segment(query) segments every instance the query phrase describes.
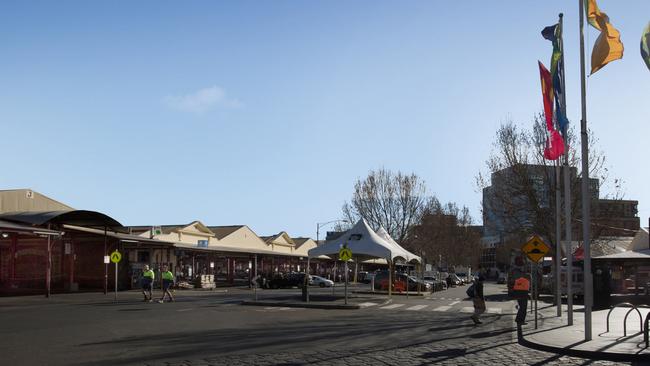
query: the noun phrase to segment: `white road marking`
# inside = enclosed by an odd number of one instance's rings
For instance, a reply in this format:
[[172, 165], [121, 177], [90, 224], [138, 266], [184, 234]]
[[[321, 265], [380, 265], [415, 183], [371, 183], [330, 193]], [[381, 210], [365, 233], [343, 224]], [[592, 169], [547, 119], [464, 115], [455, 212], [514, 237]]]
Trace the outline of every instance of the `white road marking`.
[[184, 309], [178, 309], [177, 312], [181, 312], [190, 311], [194, 309], [195, 308], [186, 308]]
[[463, 307], [460, 311], [460, 312], [467, 313], [473, 313], [474, 311], [474, 307]]
[[364, 303], [360, 303], [359, 306], [363, 308], [368, 307], [375, 306], [379, 304], [372, 302], [366, 302]]
[[502, 309], [500, 308], [489, 308], [488, 310], [487, 308], [487, 313], [497, 314], [501, 314], [502, 313]]
[[386, 306], [379, 308], [382, 309], [393, 309], [401, 307], [405, 305], [406, 304], [394, 304]]
[[427, 307], [429, 305], [416, 305], [408, 308], [406, 308], [406, 310], [417, 311], [421, 310]]
[[461, 301], [455, 301], [451, 303], [450, 302], [449, 306], [452, 306], [457, 304]]
[[441, 306], [436, 308], [435, 308], [431, 311], [446, 311], [450, 309], [452, 307], [450, 306]]
[[293, 308], [287, 307], [265, 307], [264, 310], [272, 310], [283, 311], [290, 310]]

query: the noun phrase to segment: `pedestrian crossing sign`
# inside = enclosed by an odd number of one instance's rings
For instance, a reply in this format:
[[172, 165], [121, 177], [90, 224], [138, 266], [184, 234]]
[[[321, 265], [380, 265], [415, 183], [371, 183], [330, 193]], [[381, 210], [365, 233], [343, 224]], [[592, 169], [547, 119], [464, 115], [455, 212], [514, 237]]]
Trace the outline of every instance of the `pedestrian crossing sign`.
[[534, 262], [539, 262], [550, 250], [550, 248], [539, 236], [535, 235], [522, 246], [522, 251], [530, 260]]
[[347, 261], [351, 259], [352, 257], [352, 251], [346, 246], [345, 246], [339, 250], [339, 259], [343, 261]]
[[115, 251], [111, 253], [110, 258], [111, 262], [116, 263], [116, 264], [120, 262], [122, 258], [121, 252], [120, 254], [116, 249]]

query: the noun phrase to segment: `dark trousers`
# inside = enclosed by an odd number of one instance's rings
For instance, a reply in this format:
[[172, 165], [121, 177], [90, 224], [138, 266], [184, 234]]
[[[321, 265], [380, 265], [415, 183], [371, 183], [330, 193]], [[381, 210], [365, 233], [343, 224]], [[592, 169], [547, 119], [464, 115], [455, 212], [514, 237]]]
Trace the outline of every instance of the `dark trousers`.
[[523, 324], [525, 321], [527, 309], [528, 299], [524, 297], [517, 299], [518, 305], [518, 311], [515, 319], [517, 324]]

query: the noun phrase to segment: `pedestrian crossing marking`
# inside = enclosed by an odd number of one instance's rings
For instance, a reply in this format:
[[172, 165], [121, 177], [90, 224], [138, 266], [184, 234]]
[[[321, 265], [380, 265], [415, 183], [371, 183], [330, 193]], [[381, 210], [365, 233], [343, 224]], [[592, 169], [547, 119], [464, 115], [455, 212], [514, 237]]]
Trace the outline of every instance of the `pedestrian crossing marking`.
[[450, 306], [440, 306], [436, 308], [431, 311], [443, 311], [443, 312], [448, 310], [452, 307]]
[[382, 309], [393, 309], [401, 307], [405, 305], [406, 304], [393, 304], [379, 308]]
[[406, 310], [417, 311], [421, 310], [427, 307], [429, 305], [416, 305], [408, 308], [406, 308]]
[[460, 312], [465, 313], [473, 313], [474, 311], [474, 307], [463, 307], [460, 311]]
[[450, 302], [449, 306], [452, 306], [457, 304], [461, 301], [455, 301], [451, 303]]
[[272, 310], [283, 311], [290, 310], [293, 308], [287, 307], [264, 307], [264, 310]]
[[360, 303], [359, 306], [363, 308], [368, 307], [375, 306], [379, 304], [372, 302], [366, 302], [364, 303]]
[[502, 309], [500, 308], [489, 308], [488, 310], [487, 308], [487, 313], [498, 314], [502, 314]]

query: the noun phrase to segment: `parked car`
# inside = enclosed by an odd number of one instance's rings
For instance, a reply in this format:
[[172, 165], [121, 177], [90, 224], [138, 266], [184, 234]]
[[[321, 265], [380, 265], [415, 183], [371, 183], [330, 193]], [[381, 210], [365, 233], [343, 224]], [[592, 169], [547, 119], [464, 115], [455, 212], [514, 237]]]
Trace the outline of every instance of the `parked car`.
[[301, 287], [303, 286], [305, 273], [291, 273], [287, 274], [279, 273], [274, 276], [267, 282], [267, 286], [272, 289], [284, 288]]
[[462, 284], [466, 284], [470, 282], [468, 278], [466, 273], [455, 273], [455, 275], [459, 278], [462, 283]]
[[316, 276], [312, 275], [311, 277], [310, 275], [309, 285], [313, 286], [326, 287], [330, 287], [334, 285], [334, 282], [328, 279], [318, 276]]
[[372, 282], [375, 277], [376, 272], [370, 272], [366, 274], [363, 281], [361, 282], [369, 284], [372, 283]]
[[439, 280], [434, 277], [430, 276], [425, 276], [423, 279], [425, 282], [430, 283], [434, 292], [446, 290], [447, 286], [446, 281]]
[[461, 279], [455, 274], [454, 273], [450, 273], [447, 278], [447, 281], [449, 284], [450, 282], [452, 287], [464, 285]]
[[[424, 281], [416, 279], [417, 278], [401, 273], [396, 273], [393, 279], [393, 287], [395, 291], [406, 291], [408, 287], [408, 291], [418, 291], [418, 284], [420, 285], [422, 291], [431, 291], [432, 286]], [[388, 290], [388, 279], [389, 275], [387, 271], [376, 272], [374, 279], [374, 288], [377, 290]]]

